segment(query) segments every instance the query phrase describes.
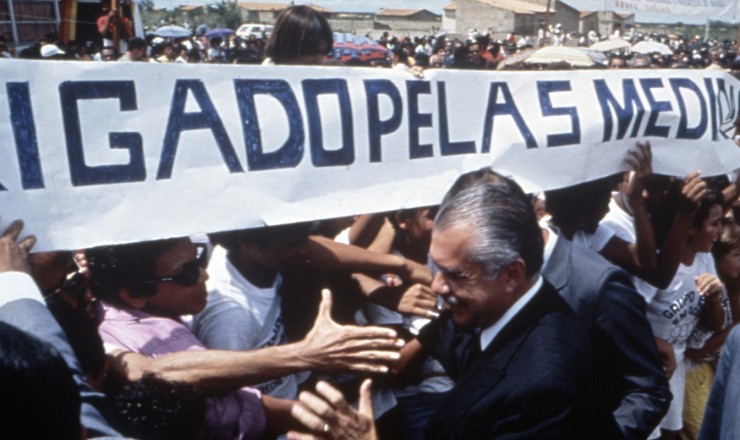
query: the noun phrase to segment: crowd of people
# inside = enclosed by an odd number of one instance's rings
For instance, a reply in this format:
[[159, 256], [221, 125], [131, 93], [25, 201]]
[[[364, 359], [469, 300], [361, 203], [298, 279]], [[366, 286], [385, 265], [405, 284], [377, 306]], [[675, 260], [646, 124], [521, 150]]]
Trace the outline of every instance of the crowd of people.
[[[522, 63], [537, 48], [553, 45], [587, 48], [595, 43], [617, 40], [633, 45], [642, 41], [659, 43], [671, 51], [633, 52], [627, 47], [622, 46], [606, 52], [604, 57], [598, 57], [592, 68], [675, 68], [740, 70], [740, 62], [737, 41], [710, 39], [704, 40], [699, 36], [687, 37], [674, 35], [629, 33], [622, 35], [618, 29], [613, 35], [602, 35], [592, 30], [587, 33], [565, 32], [558, 24], [545, 30], [544, 25], [536, 36], [509, 34], [504, 39], [495, 39], [496, 33], [491, 27], [483, 33], [471, 28], [466, 37], [456, 37], [442, 33], [418, 36], [399, 36], [384, 32], [375, 41], [387, 50], [386, 58], [363, 59], [356, 57], [347, 59], [332, 51], [331, 39], [321, 60], [321, 64], [384, 67], [411, 69], [414, 74], [432, 68], [483, 69], [573, 69], [566, 61], [547, 65]], [[191, 37], [162, 38], [149, 31], [146, 36], [136, 37], [130, 20], [105, 5], [96, 25], [101, 38], [93, 42], [59, 41], [56, 35], [50, 34], [34, 44], [16, 52], [11, 42], [0, 36], [0, 56], [10, 58], [79, 60], [84, 61], [145, 61], [163, 63], [184, 63], [270, 64], [269, 39], [251, 34], [245, 39], [235, 34], [207, 37], [207, 26], [199, 26]], [[133, 51], [129, 51], [129, 43], [133, 43]]]
[[[438, 205], [311, 222], [55, 252], [33, 252], [34, 236], [22, 234], [23, 221], [14, 221], [0, 239], [0, 380], [6, 393], [0, 417], [13, 438], [255, 439], [259, 438], [398, 439], [560, 438], [595, 439], [731, 439], [740, 428], [737, 410], [738, 331], [732, 330], [740, 320], [740, 227], [737, 220], [738, 182], [725, 176], [705, 178], [698, 170], [681, 177], [653, 174], [650, 143], [637, 143], [624, 159], [633, 171], [539, 194], [525, 194], [515, 180], [486, 167], [460, 176]], [[251, 47], [270, 64], [323, 65], [333, 45], [329, 23], [310, 7], [293, 6], [282, 12], [264, 49], [257, 40], [216, 52], [219, 42], [159, 43], [131, 37], [119, 61], [240, 62], [239, 51]], [[512, 48], [479, 35], [467, 42], [424, 39], [403, 41], [384, 35], [380, 41], [393, 50], [395, 62], [417, 75], [432, 67], [494, 68]], [[39, 57], [75, 57], [72, 49], [47, 41], [38, 46]], [[734, 43], [715, 52], [707, 45], [707, 63], [734, 61]], [[647, 62], [665, 66], [666, 61], [647, 57]], [[102, 61], [119, 58], [113, 50]]]

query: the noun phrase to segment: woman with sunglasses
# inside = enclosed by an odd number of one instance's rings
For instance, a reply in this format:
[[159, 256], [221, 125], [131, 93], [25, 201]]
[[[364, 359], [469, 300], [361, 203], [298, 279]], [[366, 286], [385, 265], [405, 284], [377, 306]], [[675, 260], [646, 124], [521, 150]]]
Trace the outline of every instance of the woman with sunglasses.
[[183, 322], [181, 316], [197, 313], [206, 306], [206, 274], [196, 248], [187, 237], [91, 249], [88, 256], [93, 293], [101, 299], [103, 321], [99, 329], [111, 362], [111, 372], [125, 380], [137, 380], [149, 372], [165, 380], [188, 382], [209, 393], [207, 418], [211, 438], [259, 438], [267, 429], [271, 433], [282, 433], [291, 426], [289, 414], [291, 402], [260, 395], [256, 390], [242, 387], [296, 372], [313, 369], [378, 372], [388, 371], [384, 364], [398, 357], [396, 350], [401, 344], [392, 330], [341, 326], [330, 319], [331, 300], [327, 291], [324, 296], [315, 325], [303, 341], [251, 351], [207, 350]]

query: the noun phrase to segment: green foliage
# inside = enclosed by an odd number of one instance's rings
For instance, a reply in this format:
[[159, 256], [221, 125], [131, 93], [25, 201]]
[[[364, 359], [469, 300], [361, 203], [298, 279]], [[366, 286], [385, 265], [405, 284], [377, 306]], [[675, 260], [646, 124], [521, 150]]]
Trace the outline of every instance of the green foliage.
[[207, 5], [208, 10], [211, 17], [210, 21], [214, 27], [224, 27], [232, 29], [237, 29], [241, 22], [241, 12], [239, 7], [237, 1], [221, 0], [218, 2]]
[[154, 1], [152, 0], [138, 0], [137, 3], [141, 11], [144, 12], [152, 11], [154, 8]]

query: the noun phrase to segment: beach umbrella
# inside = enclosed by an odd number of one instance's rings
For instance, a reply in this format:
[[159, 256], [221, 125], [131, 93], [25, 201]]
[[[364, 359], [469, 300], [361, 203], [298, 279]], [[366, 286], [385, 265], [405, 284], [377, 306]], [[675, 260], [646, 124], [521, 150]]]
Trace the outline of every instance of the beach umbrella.
[[205, 37], [209, 39], [214, 38], [224, 38], [228, 36], [232, 35], [236, 32], [235, 31], [227, 28], [216, 28], [205, 33]]
[[510, 67], [521, 63], [529, 57], [536, 51], [532, 48], [527, 48], [512, 54], [506, 57], [500, 61], [497, 65], [497, 70], [504, 70]]
[[672, 55], [673, 51], [665, 44], [654, 41], [642, 41], [632, 46], [631, 51], [635, 53], [644, 54], [658, 53], [662, 55]]
[[598, 42], [590, 46], [589, 49], [590, 49], [602, 52], [607, 52], [624, 49], [628, 49], [631, 47], [630, 43], [624, 40], [618, 39], [612, 40], [606, 40]]
[[549, 46], [540, 49], [535, 52], [523, 62], [526, 64], [550, 64], [564, 62], [575, 67], [590, 67], [598, 63], [588, 52], [577, 48], [562, 46]]
[[153, 34], [154, 35], [165, 38], [182, 38], [189, 37], [193, 34], [191, 31], [183, 27], [175, 25], [167, 25], [159, 28], [154, 31]]

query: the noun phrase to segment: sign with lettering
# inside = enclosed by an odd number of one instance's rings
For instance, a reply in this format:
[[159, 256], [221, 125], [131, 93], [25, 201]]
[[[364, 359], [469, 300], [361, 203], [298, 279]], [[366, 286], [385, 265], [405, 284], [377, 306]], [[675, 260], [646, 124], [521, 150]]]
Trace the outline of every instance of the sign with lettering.
[[684, 21], [688, 18], [697, 18], [717, 20], [734, 20], [737, 10], [736, 0], [606, 0], [604, 5], [606, 10], [612, 10], [621, 12], [642, 13], [648, 13], [654, 17], [659, 17], [663, 16], [667, 19], [674, 19], [678, 21]]
[[638, 141], [652, 142], [655, 172], [681, 176], [698, 167], [705, 176], [730, 172], [740, 167], [740, 150], [733, 141], [740, 86], [730, 74], [714, 71], [680, 70], [506, 72], [429, 70], [423, 80], [395, 70], [362, 68], [177, 65], [0, 60], [0, 214], [4, 224], [17, 217], [26, 220], [27, 230], [39, 236], [38, 249], [70, 249], [106, 243], [133, 241], [333, 217], [436, 204], [459, 174], [485, 166], [516, 177], [526, 188], [553, 189], [627, 170], [624, 155]]

